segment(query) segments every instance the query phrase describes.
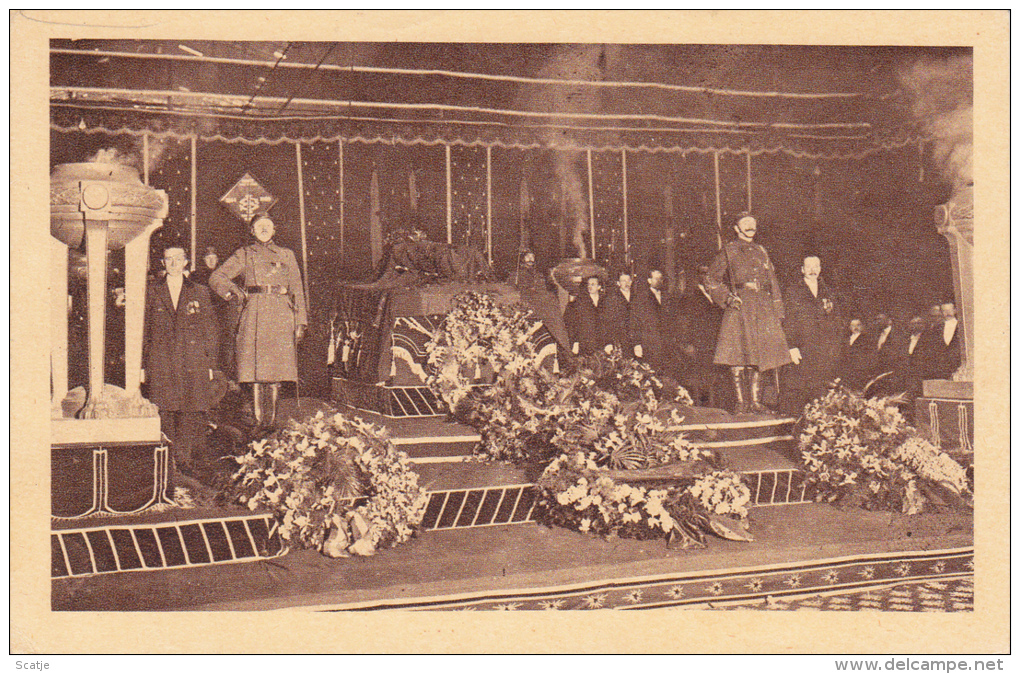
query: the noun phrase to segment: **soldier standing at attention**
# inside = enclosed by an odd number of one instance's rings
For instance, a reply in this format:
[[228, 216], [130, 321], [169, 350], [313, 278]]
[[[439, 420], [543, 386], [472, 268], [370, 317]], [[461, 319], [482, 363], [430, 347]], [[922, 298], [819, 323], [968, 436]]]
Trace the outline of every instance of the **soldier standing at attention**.
[[[276, 244], [273, 240], [276, 224], [264, 214], [252, 222], [252, 233], [256, 240], [253, 244], [240, 248], [210, 275], [210, 287], [225, 300], [240, 299], [242, 306], [236, 344], [237, 382], [252, 382], [254, 416], [259, 428], [274, 426], [280, 385], [284, 381], [297, 381], [297, 345], [303, 337], [307, 322], [306, 304], [300, 269], [293, 252]], [[233, 280], [239, 276], [243, 279], [240, 285]]]
[[[736, 239], [726, 244], [711, 264], [706, 277], [705, 286], [715, 303], [725, 308], [721, 322], [714, 363], [730, 367], [736, 394], [736, 413], [768, 412], [761, 401], [761, 372], [769, 371], [791, 362], [791, 355], [782, 327], [784, 308], [773, 266], [765, 248], [753, 242], [757, 227], [757, 220], [749, 214], [743, 214], [735, 224]], [[744, 372], [749, 374], [749, 396], [745, 395]]]

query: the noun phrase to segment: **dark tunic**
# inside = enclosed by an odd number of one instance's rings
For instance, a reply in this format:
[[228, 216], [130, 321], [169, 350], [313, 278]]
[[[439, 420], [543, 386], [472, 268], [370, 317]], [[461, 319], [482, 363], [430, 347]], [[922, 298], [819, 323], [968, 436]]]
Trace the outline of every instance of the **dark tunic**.
[[519, 271], [515, 272], [509, 282], [520, 292], [521, 298], [532, 310], [535, 315], [543, 324], [557, 342], [561, 348], [569, 349], [571, 345], [564, 322], [564, 318], [560, 312], [559, 301], [557, 297], [546, 288], [544, 277], [532, 268], [522, 267]]
[[[841, 321], [834, 296], [822, 280], [818, 280], [818, 295], [814, 295], [805, 282], [801, 281], [787, 288], [784, 295], [786, 312], [783, 327], [789, 347], [799, 349], [801, 356], [800, 364], [791, 364], [784, 369], [785, 381], [781, 398], [784, 412], [799, 413], [804, 405], [825, 392], [829, 383], [836, 378], [840, 347]], [[824, 310], [827, 303], [830, 311]]]
[[[714, 363], [729, 366], [754, 366], [763, 371], [773, 369], [790, 362], [789, 349], [781, 324], [784, 310], [773, 266], [765, 249], [758, 244], [737, 240], [727, 244], [710, 265], [705, 281], [706, 288], [717, 305], [725, 307], [731, 284], [735, 287], [737, 296], [743, 301], [739, 308], [726, 307], [721, 322]], [[757, 290], [746, 287], [749, 282], [757, 283]]]
[[306, 305], [300, 270], [293, 252], [271, 242], [267, 244], [257, 243], [239, 249], [211, 274], [210, 280], [211, 288], [222, 297], [237, 296], [239, 287], [232, 279], [243, 275], [240, 285], [245, 287], [272, 286], [272, 292], [250, 292], [241, 314], [236, 341], [237, 379], [241, 382], [273, 382], [297, 380], [297, 364], [295, 334], [297, 326], [307, 326]]
[[161, 411], [207, 411], [212, 402], [209, 371], [216, 368], [218, 347], [218, 325], [209, 291], [206, 287], [184, 279], [176, 310], [173, 304], [166, 280], [150, 283], [147, 292], [143, 346], [143, 359], [149, 400], [159, 407]]

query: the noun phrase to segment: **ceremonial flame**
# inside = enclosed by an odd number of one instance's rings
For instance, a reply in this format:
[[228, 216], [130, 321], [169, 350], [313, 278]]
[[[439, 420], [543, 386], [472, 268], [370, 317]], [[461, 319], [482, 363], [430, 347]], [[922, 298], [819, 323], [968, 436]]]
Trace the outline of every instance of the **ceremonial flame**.
[[937, 60], [927, 59], [917, 61], [900, 73], [900, 81], [910, 94], [913, 113], [933, 139], [933, 156], [944, 177], [953, 183], [955, 191], [973, 183], [973, 57], [959, 56], [954, 58]]
[[97, 163], [112, 164], [126, 166], [136, 166], [136, 159], [130, 155], [122, 153], [116, 148], [105, 148], [99, 150], [85, 161], [91, 163]]

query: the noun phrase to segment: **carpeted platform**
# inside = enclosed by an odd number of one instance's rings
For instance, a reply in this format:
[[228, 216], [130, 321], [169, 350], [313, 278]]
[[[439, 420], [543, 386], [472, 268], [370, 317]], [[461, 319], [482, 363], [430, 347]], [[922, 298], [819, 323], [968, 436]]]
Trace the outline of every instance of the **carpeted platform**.
[[[836, 509], [819, 503], [752, 509], [751, 526], [757, 542], [742, 543], [712, 538], [706, 549], [670, 550], [662, 541], [604, 540], [569, 531], [530, 524], [426, 532], [409, 543], [368, 558], [329, 559], [309, 550], [255, 562], [54, 579], [51, 593], [53, 610], [256, 610], [306, 607], [329, 610], [399, 605], [430, 609], [438, 601], [468, 595], [495, 606], [512, 598], [553, 590], [582, 598], [599, 588], [619, 585], [619, 595], [652, 584], [662, 594], [681, 582], [687, 599], [716, 603], [723, 597], [712, 593], [712, 583], [721, 582], [731, 599], [764, 598], [784, 587], [790, 597], [803, 598], [810, 593], [882, 587], [910, 580], [923, 581], [971, 575], [972, 517], [960, 514], [911, 516]], [[760, 576], [763, 595], [745, 586]], [[802, 578], [799, 590], [786, 584], [798, 572]], [[828, 572], [835, 570], [838, 588], [829, 583]], [[645, 599], [672, 601], [643, 592]], [[875, 568], [872, 578], [863, 576], [868, 566]]]

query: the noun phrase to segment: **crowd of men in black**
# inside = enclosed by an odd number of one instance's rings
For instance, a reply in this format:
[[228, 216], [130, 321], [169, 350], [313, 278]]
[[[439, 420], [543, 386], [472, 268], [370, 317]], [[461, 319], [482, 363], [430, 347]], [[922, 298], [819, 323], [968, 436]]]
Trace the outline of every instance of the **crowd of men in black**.
[[[823, 393], [837, 379], [848, 388], [871, 395], [905, 394], [908, 401], [921, 394], [922, 380], [949, 378], [960, 364], [961, 328], [954, 303], [933, 305], [927, 315], [916, 315], [903, 326], [882, 312], [867, 320], [857, 315], [847, 315], [836, 295], [819, 285], [820, 262], [817, 257], [805, 258], [804, 279], [786, 287], [781, 295], [786, 305], [783, 328], [790, 347], [792, 361], [776, 370], [776, 376], [765, 376], [769, 406], [785, 414], [800, 415], [804, 405]], [[587, 355], [610, 346], [649, 364], [657, 372], [686, 387], [698, 405], [728, 408], [738, 407], [725, 367], [716, 364], [715, 358], [724, 308], [717, 305], [705, 285], [706, 267], [689, 287], [682, 274], [675, 288], [666, 288], [664, 272], [654, 268], [638, 278], [628, 269], [615, 273], [607, 288], [599, 275], [586, 278], [567, 305], [563, 317], [573, 354]], [[813, 313], [797, 305], [817, 302], [819, 310]]]

